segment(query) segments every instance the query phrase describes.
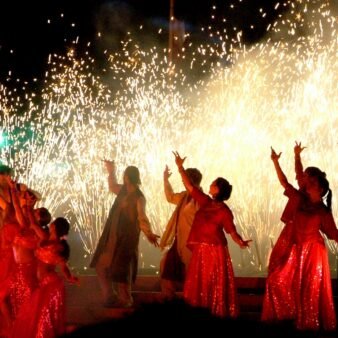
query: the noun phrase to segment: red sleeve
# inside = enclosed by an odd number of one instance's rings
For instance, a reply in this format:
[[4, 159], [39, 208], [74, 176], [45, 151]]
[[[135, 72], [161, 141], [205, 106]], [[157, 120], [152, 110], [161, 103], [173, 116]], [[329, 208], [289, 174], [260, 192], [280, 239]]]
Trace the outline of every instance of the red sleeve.
[[211, 198], [200, 190], [198, 188], [194, 187], [191, 193], [191, 195], [193, 198], [199, 205], [201, 207], [210, 201]]
[[3, 238], [5, 238], [5, 240], [9, 242], [13, 242], [16, 236], [18, 235], [19, 231], [19, 225], [12, 223], [7, 223], [2, 229]]
[[224, 214], [223, 223], [223, 227], [226, 233], [231, 233], [236, 232], [236, 227], [235, 227], [233, 214], [229, 208], [226, 208]]
[[326, 212], [328, 213], [325, 213], [323, 218], [322, 221], [321, 230], [329, 239], [334, 240], [337, 242], [338, 242], [338, 230], [335, 223], [333, 216], [331, 212]]
[[300, 192], [293, 187], [293, 186], [289, 184], [286, 188], [284, 192], [284, 195], [288, 197], [289, 199], [282, 214], [281, 220], [285, 223], [293, 219], [296, 210], [299, 204], [300, 198]]
[[287, 184], [289, 185], [285, 188], [284, 195], [288, 197], [289, 199], [298, 197], [299, 195], [299, 191], [296, 189], [290, 184]]
[[297, 174], [296, 177], [297, 182], [300, 189], [304, 189], [305, 187], [304, 176], [303, 171], [301, 174]]

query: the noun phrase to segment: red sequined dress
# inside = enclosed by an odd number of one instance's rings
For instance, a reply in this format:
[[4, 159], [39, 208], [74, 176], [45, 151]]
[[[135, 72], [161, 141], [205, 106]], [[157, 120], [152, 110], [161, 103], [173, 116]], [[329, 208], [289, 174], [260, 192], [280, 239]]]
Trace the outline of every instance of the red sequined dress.
[[6, 280], [13, 266], [14, 262], [13, 251], [12, 246], [14, 239], [19, 232], [20, 228], [17, 222], [9, 222], [5, 223], [1, 229], [0, 234], [0, 283]]
[[[23, 305], [14, 323], [12, 335], [13, 338], [54, 338], [64, 333], [65, 325], [65, 291], [63, 279], [52, 269], [49, 269], [40, 281], [39, 286], [33, 293], [30, 302]], [[39, 264], [45, 264], [51, 267], [57, 265], [62, 259], [59, 254], [60, 250], [60, 245], [56, 242], [51, 242], [36, 250], [36, 256], [39, 260]]]
[[200, 209], [196, 212], [194, 221], [188, 238], [187, 245], [192, 251], [192, 255], [188, 269], [184, 287], [184, 298], [186, 302], [194, 306], [209, 308], [214, 315], [221, 317], [236, 317], [238, 314], [238, 304], [232, 264], [228, 249], [227, 242], [224, 232], [230, 233], [236, 231], [231, 211], [225, 203], [215, 201], [199, 190], [194, 188], [191, 194], [200, 206]]
[[[14, 218], [13, 214], [10, 214], [5, 220], [3, 225], [0, 229], [0, 302], [4, 302], [4, 297], [7, 297], [9, 288], [10, 277], [13, 271], [14, 263], [14, 259], [12, 245], [15, 237], [18, 233], [20, 229], [19, 225]], [[9, 323], [11, 320], [10, 308], [5, 314], [2, 309], [0, 312], [0, 335], [7, 333]]]
[[263, 303], [262, 321], [295, 320], [297, 329], [306, 330], [317, 330], [321, 328], [328, 331], [336, 329], [336, 318], [332, 293], [331, 280], [327, 251], [321, 232], [331, 239], [338, 241], [338, 232], [332, 214], [323, 203], [311, 203], [305, 195], [290, 185], [284, 193], [289, 199], [281, 220], [286, 224], [271, 254], [269, 265], [269, 271]]
[[[13, 318], [16, 317], [22, 304], [30, 300], [33, 290], [37, 287], [38, 281], [37, 282], [36, 259], [32, 258], [25, 262], [22, 262], [15, 260], [9, 282], [9, 297], [11, 310]], [[27, 229], [21, 229], [19, 233], [16, 236], [13, 242], [14, 258], [16, 247], [19, 250], [25, 250], [30, 251], [32, 256], [38, 244], [38, 239], [34, 231]]]

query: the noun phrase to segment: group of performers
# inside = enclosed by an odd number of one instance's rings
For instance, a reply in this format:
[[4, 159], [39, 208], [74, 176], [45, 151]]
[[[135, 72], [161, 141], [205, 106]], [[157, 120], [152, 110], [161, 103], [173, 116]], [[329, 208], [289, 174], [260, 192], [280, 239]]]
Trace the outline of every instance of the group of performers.
[[63, 273], [65, 278], [72, 283], [78, 283], [78, 278], [72, 275], [67, 265], [70, 249], [65, 237], [68, 233], [70, 225], [66, 218], [60, 217], [53, 220], [47, 208], [35, 208], [36, 202], [42, 198], [39, 193], [30, 189], [24, 184], [15, 182], [12, 178], [13, 170], [5, 165], [0, 165], [0, 337], [27, 338], [33, 338], [37, 337], [48, 338], [57, 337], [65, 332], [65, 294], [63, 278], [55, 271], [58, 266]]
[[[224, 177], [218, 177], [210, 185], [209, 194], [204, 193], [200, 186], [202, 175], [197, 168], [184, 168], [184, 158], [174, 151], [175, 161], [185, 187], [184, 191], [174, 193], [169, 181], [171, 171], [166, 167], [164, 173], [164, 190], [167, 201], [177, 205], [159, 242], [159, 237], [152, 232], [149, 220], [145, 211], [146, 200], [139, 187], [141, 183], [138, 167], [130, 166], [125, 169], [122, 184], [117, 183], [114, 161], [105, 160], [110, 191], [117, 195], [110, 212], [91, 264], [96, 269], [106, 307], [128, 308], [133, 305], [131, 287], [136, 278], [139, 237], [141, 230], [150, 242], [165, 251], [160, 264], [160, 273], [162, 293], [165, 299], [174, 298], [178, 283], [183, 283], [183, 298], [190, 305], [209, 309], [214, 316], [236, 318], [239, 313], [239, 309], [233, 268], [228, 248], [226, 234], [243, 249], [248, 247], [251, 241], [242, 239], [236, 228], [232, 211], [225, 202], [230, 198], [232, 186]], [[338, 242], [338, 231], [331, 210], [332, 193], [325, 173], [316, 167], [309, 167], [304, 170], [301, 161], [301, 153], [305, 147], [296, 142], [294, 148], [296, 177], [299, 187], [295, 188], [288, 181], [279, 164], [280, 155], [271, 148], [271, 157], [280, 183], [288, 200], [281, 219], [285, 225], [272, 251], [270, 258], [261, 318], [265, 322], [294, 321], [296, 328], [300, 330], [320, 330], [331, 331], [336, 329], [336, 321], [327, 251], [322, 233], [332, 240]]]
[[[233, 213], [226, 203], [232, 192], [232, 186], [227, 179], [218, 176], [211, 184], [207, 195], [201, 188], [202, 173], [196, 168], [184, 168], [185, 159], [177, 152], [173, 152], [178, 171], [186, 189], [175, 194], [170, 184], [171, 171], [166, 167], [163, 174], [164, 190], [167, 201], [177, 205], [161, 237], [151, 231], [151, 225], [146, 213], [146, 200], [140, 188], [141, 181], [138, 167], [130, 166], [125, 169], [122, 184], [117, 183], [115, 161], [104, 160], [108, 175], [109, 190], [117, 195], [110, 211], [91, 264], [96, 269], [104, 301], [103, 306], [110, 308], [129, 308], [133, 306], [132, 285], [137, 276], [139, 238], [142, 231], [150, 243], [164, 251], [160, 266], [160, 276], [163, 299], [172, 299], [176, 296], [177, 286], [183, 283], [183, 299], [190, 305], [209, 309], [212, 314], [219, 317], [237, 318], [239, 309], [233, 268], [228, 248], [226, 233], [242, 249], [247, 248], [252, 240], [244, 240], [236, 229]], [[35, 203], [42, 198], [38, 193], [12, 180], [12, 168], [0, 164], [0, 337], [9, 338], [54, 338], [65, 332], [65, 301], [64, 278], [72, 283], [78, 283], [78, 278], [72, 275], [67, 264], [71, 250], [65, 238], [71, 225], [65, 218], [59, 217], [53, 220], [47, 208], [37, 208]], [[265, 322], [293, 321], [298, 330], [320, 330], [331, 331], [336, 329], [336, 321], [327, 251], [322, 233], [329, 239], [338, 242], [338, 231], [331, 210], [332, 193], [325, 172], [316, 167], [307, 167], [304, 171], [301, 160], [302, 144], [296, 142], [294, 148], [297, 189], [289, 183], [279, 164], [280, 155], [271, 148], [271, 159], [288, 201], [281, 218], [285, 225], [271, 253], [261, 318]], [[58, 275], [59, 269], [63, 276]]]

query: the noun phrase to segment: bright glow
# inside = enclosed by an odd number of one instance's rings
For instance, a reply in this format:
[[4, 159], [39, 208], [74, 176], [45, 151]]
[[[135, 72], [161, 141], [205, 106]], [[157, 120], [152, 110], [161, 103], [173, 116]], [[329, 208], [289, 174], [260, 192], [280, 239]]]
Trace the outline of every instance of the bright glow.
[[[264, 274], [270, 251], [280, 232], [282, 225], [279, 219], [286, 201], [270, 160], [270, 145], [283, 152], [281, 164], [290, 181], [294, 182], [293, 161], [293, 146], [296, 139], [308, 147], [303, 154], [304, 166], [315, 165], [326, 171], [335, 196], [338, 190], [338, 158], [337, 154], [338, 116], [338, 38], [335, 20], [328, 15], [324, 6], [320, 11], [303, 3], [297, 4], [297, 11], [289, 14], [269, 27], [268, 42], [261, 42], [249, 48], [242, 46], [240, 33], [230, 42], [227, 35], [223, 36], [221, 51], [208, 45], [190, 46], [181, 53], [193, 70], [203, 70], [207, 76], [192, 85], [187, 81], [187, 74], [168, 66], [167, 52], [154, 47], [144, 51], [125, 41], [120, 52], [109, 56], [110, 64], [107, 75], [118, 88], [112, 93], [92, 71], [93, 59], [76, 59], [74, 50], [70, 49], [66, 57], [51, 55], [41, 104], [36, 105], [32, 93], [27, 93], [25, 99], [18, 99], [3, 86], [0, 87], [0, 110], [6, 113], [0, 116], [1, 128], [10, 134], [13, 145], [0, 150], [0, 159], [7, 159], [16, 170], [19, 179], [43, 194], [44, 198], [41, 204], [49, 208], [54, 215], [67, 215], [75, 226], [87, 253], [91, 254], [96, 245], [113, 199], [108, 193], [106, 173], [100, 159], [107, 158], [116, 160], [119, 179], [126, 165], [135, 164], [141, 171], [142, 187], [147, 199], [147, 211], [155, 232], [161, 234], [173, 209], [164, 199], [162, 175], [166, 163], [173, 170], [171, 181], [175, 190], [184, 189], [173, 161], [172, 150], [178, 150], [183, 156], [187, 156], [186, 165], [199, 168], [203, 174], [202, 184], [206, 192], [214, 177], [221, 176], [227, 177], [234, 187], [229, 204], [234, 212], [239, 230], [245, 238], [252, 238], [254, 242], [249, 250], [241, 251], [229, 240], [235, 270], [238, 275]], [[22, 144], [20, 132], [28, 122], [33, 132], [31, 138]], [[24, 116], [14, 116], [13, 112], [21, 110], [25, 102], [28, 107]], [[219, 62], [207, 68], [210, 55], [217, 55]], [[330, 252], [337, 256], [337, 244], [328, 241]], [[141, 266], [150, 267], [153, 263], [148, 264], [144, 254], [141, 254]], [[334, 198], [334, 215], [337, 220], [338, 202]], [[325, 11], [326, 25], [321, 24]]]

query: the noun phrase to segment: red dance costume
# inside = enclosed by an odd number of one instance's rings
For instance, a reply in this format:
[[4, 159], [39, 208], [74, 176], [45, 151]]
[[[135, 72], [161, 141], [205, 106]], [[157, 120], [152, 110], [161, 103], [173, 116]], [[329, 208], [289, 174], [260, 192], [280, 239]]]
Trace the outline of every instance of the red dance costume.
[[0, 313], [0, 335], [3, 334], [6, 336], [11, 315], [10, 313], [10, 309], [6, 310], [6, 315], [3, 311], [8, 307], [4, 301], [4, 297], [7, 297], [9, 288], [10, 281], [10, 277], [14, 270], [14, 258], [12, 246], [15, 236], [19, 233], [20, 228], [17, 222], [7, 219], [0, 230], [0, 300], [1, 300], [0, 304], [1, 308]]
[[193, 251], [184, 286], [184, 299], [190, 304], [197, 307], [204, 307], [209, 308], [214, 315], [222, 317], [236, 317], [238, 314], [238, 306], [236, 289], [234, 279], [234, 274], [230, 256], [228, 250], [227, 241], [224, 232], [231, 233], [236, 230], [233, 220], [233, 216], [231, 211], [225, 203], [216, 201], [212, 199], [198, 189], [194, 188], [191, 194], [200, 206], [196, 214], [187, 243], [187, 246]]
[[[30, 301], [23, 305], [14, 323], [13, 327], [12, 338], [54, 338], [65, 333], [65, 293], [64, 282], [52, 268], [43, 277], [40, 281], [39, 286], [33, 293]], [[36, 250], [36, 256], [40, 262], [49, 266], [56, 266], [62, 259], [59, 255], [60, 246], [56, 243], [50, 243]]]
[[266, 283], [266, 290], [263, 302], [262, 320], [266, 321], [287, 320], [295, 320], [297, 328], [303, 330], [317, 330], [321, 328], [325, 330], [334, 330], [336, 326], [336, 317], [334, 307], [329, 266], [327, 252], [324, 241], [320, 231], [326, 234], [328, 238], [338, 241], [338, 232], [331, 212], [327, 210], [323, 203], [311, 203], [305, 195], [290, 185], [284, 193], [289, 199], [281, 220], [286, 224], [271, 254], [269, 265], [269, 273]]
[[14, 263], [13, 251], [12, 247], [14, 239], [19, 232], [20, 228], [18, 224], [13, 222], [14, 223], [5, 223], [0, 232], [0, 239], [1, 243], [0, 250], [0, 283], [5, 281], [9, 275]]
[[[10, 302], [13, 318], [16, 317], [22, 304], [29, 300], [31, 296], [34, 289], [38, 286], [36, 264], [36, 260], [35, 258], [30, 261], [25, 263], [18, 262], [14, 264], [14, 268], [11, 274], [9, 289], [10, 287], [9, 294]], [[20, 229], [22, 230], [18, 233], [13, 242], [13, 246], [14, 250], [16, 247], [23, 248], [29, 250], [33, 253], [38, 244], [38, 239], [33, 230], [27, 229]], [[15, 249], [14, 251], [14, 257], [15, 255]]]
[[31, 295], [37, 286], [36, 269], [36, 262], [21, 264], [15, 264], [13, 274], [10, 279], [9, 292], [10, 305], [13, 318], [17, 316], [21, 306], [26, 302], [30, 300]]

